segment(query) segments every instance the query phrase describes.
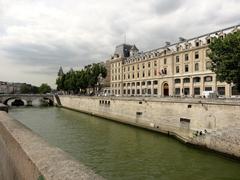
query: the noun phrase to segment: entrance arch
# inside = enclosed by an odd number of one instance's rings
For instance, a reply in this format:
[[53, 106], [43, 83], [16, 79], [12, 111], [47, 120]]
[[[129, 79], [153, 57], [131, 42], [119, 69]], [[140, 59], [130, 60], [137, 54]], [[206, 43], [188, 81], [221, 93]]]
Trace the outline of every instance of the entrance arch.
[[163, 93], [161, 93], [165, 96], [169, 96], [169, 86], [167, 82], [165, 82], [164, 81], [163, 86], [162, 90], [163, 88]]

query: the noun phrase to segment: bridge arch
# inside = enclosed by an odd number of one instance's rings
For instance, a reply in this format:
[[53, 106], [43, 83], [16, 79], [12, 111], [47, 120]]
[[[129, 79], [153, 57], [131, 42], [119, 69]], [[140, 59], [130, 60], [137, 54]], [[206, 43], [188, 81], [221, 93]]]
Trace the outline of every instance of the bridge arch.
[[8, 105], [8, 102], [13, 99], [17, 99], [23, 101], [25, 105], [32, 105], [33, 102], [37, 100], [39, 100], [40, 103], [43, 102], [49, 105], [53, 105], [54, 104], [54, 100], [53, 95], [39, 94], [3, 94], [5, 95], [0, 95], [0, 100], [3, 104]]
[[25, 104], [27, 104], [27, 100], [26, 100], [23, 98], [16, 96], [12, 96], [14, 97], [9, 97], [4, 100], [3, 103], [3, 104], [8, 105], [8, 102], [11, 100], [20, 100]]

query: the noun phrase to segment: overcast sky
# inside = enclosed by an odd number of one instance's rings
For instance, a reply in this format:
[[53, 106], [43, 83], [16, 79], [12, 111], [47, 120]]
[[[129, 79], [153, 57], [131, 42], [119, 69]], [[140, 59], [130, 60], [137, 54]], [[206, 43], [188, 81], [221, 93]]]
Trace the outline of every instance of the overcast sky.
[[48, 83], [54, 87], [57, 73], [60, 66], [66, 71], [72, 67], [75, 69], [80, 68], [90, 63], [103, 61], [109, 58], [114, 51], [115, 46], [124, 42], [124, 34], [126, 33], [127, 43], [134, 44], [141, 50], [144, 51], [157, 48], [163, 45], [165, 41], [176, 42], [180, 36], [189, 38], [230, 26], [240, 24], [240, 0], [118, 0], [39, 0], [0, 0], [0, 81], [26, 82], [38, 85], [44, 82]]

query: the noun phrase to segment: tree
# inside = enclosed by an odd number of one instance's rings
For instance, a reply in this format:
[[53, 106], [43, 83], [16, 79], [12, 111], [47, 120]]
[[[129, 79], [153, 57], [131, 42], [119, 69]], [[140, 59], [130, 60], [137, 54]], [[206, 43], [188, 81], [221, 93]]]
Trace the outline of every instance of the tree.
[[100, 89], [100, 86], [98, 85], [99, 81], [99, 76], [101, 75], [102, 78], [105, 78], [107, 74], [107, 70], [103, 64], [97, 63], [98, 64], [94, 64], [96, 63], [85, 66], [83, 70], [77, 71], [72, 70], [74, 69], [70, 69], [70, 71], [65, 74], [61, 73], [57, 73], [62, 75], [56, 79], [57, 88], [58, 90], [62, 90], [70, 92], [77, 93], [81, 90], [81, 93], [86, 93], [87, 88], [93, 88], [94, 93], [97, 85]]
[[219, 81], [223, 82], [225, 81], [230, 84], [231, 83], [235, 84], [238, 90], [240, 91], [240, 32], [239, 30], [236, 32], [228, 34], [225, 38], [218, 37], [220, 38], [214, 38], [209, 47], [211, 51], [208, 55], [212, 61], [212, 71], [215, 72]]
[[20, 88], [20, 93], [23, 94], [27, 94], [32, 93], [32, 90], [31, 85], [26, 84], [22, 84]]
[[48, 84], [44, 83], [39, 87], [39, 93], [43, 94], [50, 93], [51, 92], [51, 88]]

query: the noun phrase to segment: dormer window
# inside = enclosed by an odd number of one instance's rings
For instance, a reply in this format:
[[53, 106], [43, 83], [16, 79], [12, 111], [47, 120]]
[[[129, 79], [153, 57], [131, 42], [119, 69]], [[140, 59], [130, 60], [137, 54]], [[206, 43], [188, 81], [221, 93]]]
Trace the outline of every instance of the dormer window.
[[196, 43], [195, 41], [195, 46], [198, 47], [199, 47], [200, 44], [198, 40]]
[[211, 43], [211, 39], [209, 37], [207, 40], [207, 44], [210, 44]]

